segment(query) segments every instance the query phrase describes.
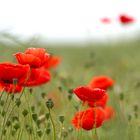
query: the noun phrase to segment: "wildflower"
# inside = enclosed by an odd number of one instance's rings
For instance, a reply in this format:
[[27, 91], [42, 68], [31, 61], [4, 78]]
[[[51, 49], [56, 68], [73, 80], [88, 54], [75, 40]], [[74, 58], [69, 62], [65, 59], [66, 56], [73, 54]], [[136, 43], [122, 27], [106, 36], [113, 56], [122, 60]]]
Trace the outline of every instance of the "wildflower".
[[26, 84], [26, 86], [30, 87], [35, 86], [36, 86], [47, 83], [49, 80], [50, 82], [51, 76], [48, 70], [47, 70], [43, 68], [32, 68], [31, 70], [31, 74], [29, 79]]
[[104, 108], [105, 117], [105, 121], [112, 119], [115, 115], [115, 112], [113, 108], [109, 106], [108, 106]]
[[75, 128], [79, 129], [82, 128], [86, 130], [90, 130], [94, 128], [95, 127], [97, 128], [101, 126], [104, 120], [104, 111], [100, 108], [90, 108], [84, 111], [77, 112], [72, 120], [72, 124], [76, 127]]
[[18, 85], [10, 84], [9, 84], [5, 86], [5, 91], [10, 93], [14, 93], [12, 92], [16, 93], [20, 93], [22, 91], [23, 87]]
[[[28, 78], [28, 76], [30, 69], [29, 65], [13, 64], [14, 63], [4, 62], [5, 63], [0, 63], [0, 81], [1, 87], [4, 87], [7, 93], [9, 91], [11, 94], [14, 88], [14, 92], [16, 93], [21, 91], [22, 90], [22, 86], [24, 85]], [[17, 84], [15, 86], [13, 82], [14, 81], [15, 78], [17, 80]]]
[[98, 100], [102, 99], [105, 94], [105, 90], [100, 89], [98, 88], [94, 88], [94, 89], [90, 87], [86, 86], [82, 86], [80, 87], [79, 87], [75, 89], [74, 88], [74, 93], [81, 99], [79, 100], [85, 101], [94, 102]]
[[89, 86], [93, 88], [98, 88], [106, 90], [110, 87], [113, 86], [114, 82], [115, 81], [110, 78], [110, 77], [102, 75], [103, 76], [98, 76], [93, 78], [90, 83]]
[[49, 55], [44, 48], [28, 48], [25, 53], [21, 53], [21, 52], [14, 54], [16, 57], [19, 63], [23, 65], [28, 64], [31, 66], [29, 67], [36, 68], [43, 66], [47, 61], [49, 57]]
[[119, 19], [120, 23], [125, 25], [128, 24], [133, 23], [134, 22], [134, 18], [125, 14], [121, 14], [119, 17]]
[[105, 17], [106, 18], [102, 18], [101, 21], [101, 22], [106, 24], [111, 23], [111, 20], [109, 18]]
[[56, 68], [56, 66], [60, 64], [61, 60], [62, 59], [58, 56], [51, 55], [44, 66], [44, 67], [48, 69], [55, 68]]
[[106, 105], [108, 101], [108, 94], [106, 92], [102, 99], [99, 100], [95, 102], [84, 102], [84, 106], [85, 105], [87, 104], [89, 107], [100, 107], [105, 108]]

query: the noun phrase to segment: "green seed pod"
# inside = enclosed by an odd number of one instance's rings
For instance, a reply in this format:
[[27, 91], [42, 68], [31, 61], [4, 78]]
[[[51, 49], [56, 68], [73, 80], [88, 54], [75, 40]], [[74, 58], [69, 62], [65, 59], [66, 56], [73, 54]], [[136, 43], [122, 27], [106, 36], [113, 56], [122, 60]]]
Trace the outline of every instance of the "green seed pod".
[[19, 121], [19, 118], [17, 116], [13, 116], [12, 119], [13, 123], [15, 121]]
[[51, 131], [50, 127], [49, 129], [48, 127], [45, 131], [47, 135], [49, 135]]
[[27, 124], [26, 125], [25, 127], [27, 131], [29, 134], [32, 134], [33, 129], [32, 128], [32, 127]]
[[64, 129], [62, 131], [62, 137], [66, 138], [68, 135], [68, 131]]
[[32, 113], [32, 117], [35, 122], [37, 121], [38, 117], [36, 113]]
[[61, 93], [62, 91], [63, 90], [61, 86], [58, 87], [58, 88]]
[[138, 105], [136, 105], [138, 104], [134, 105], [134, 111], [137, 112], [138, 112]]
[[5, 104], [4, 100], [1, 100], [0, 102], [0, 106], [4, 106], [4, 102]]
[[28, 114], [28, 110], [24, 109], [22, 113], [25, 118]]
[[73, 94], [73, 89], [69, 89], [68, 92], [69, 94]]
[[6, 123], [7, 128], [8, 127], [11, 126], [11, 121], [9, 119]]
[[4, 110], [1, 112], [2, 117], [4, 117], [6, 113]]
[[17, 98], [15, 102], [17, 106], [18, 107], [19, 107], [21, 103], [21, 101], [18, 97], [18, 100]]
[[16, 130], [14, 128], [11, 132], [11, 135], [14, 136], [15, 136], [16, 132]]
[[2, 135], [5, 135], [6, 133], [6, 129], [3, 129], [2, 131]]
[[130, 113], [128, 116], [128, 121], [131, 121], [132, 117]]
[[41, 137], [42, 136], [42, 132], [39, 128], [37, 131], [38, 136]]
[[45, 113], [47, 114], [45, 115], [47, 120], [49, 119], [50, 115], [49, 113]]
[[64, 121], [64, 116], [60, 115], [62, 116], [59, 116], [59, 120], [62, 124]]
[[15, 130], [18, 130], [20, 128], [20, 124], [19, 123], [15, 123], [14, 126], [13, 126]]
[[124, 94], [122, 93], [120, 93], [120, 100], [123, 101], [124, 99]]
[[52, 109], [54, 105], [53, 101], [51, 100], [53, 99], [48, 99], [48, 102], [47, 100], [46, 105], [48, 109]]
[[35, 106], [31, 106], [31, 111], [34, 112], [35, 112]]
[[36, 122], [37, 127], [40, 128], [40, 123], [42, 122], [38, 119]]
[[72, 98], [72, 94], [68, 94], [68, 99], [70, 102]]
[[68, 130], [70, 133], [73, 132], [73, 128], [71, 127], [69, 127]]
[[46, 97], [46, 93], [44, 92], [41, 93], [42, 98], [45, 98]]

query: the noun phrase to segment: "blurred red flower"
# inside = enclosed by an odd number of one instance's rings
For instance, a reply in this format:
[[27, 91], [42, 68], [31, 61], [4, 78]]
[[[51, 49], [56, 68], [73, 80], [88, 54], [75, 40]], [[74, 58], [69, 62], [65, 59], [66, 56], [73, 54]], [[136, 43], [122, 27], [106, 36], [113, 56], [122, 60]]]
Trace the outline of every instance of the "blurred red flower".
[[97, 88], [104, 89], [105, 90], [114, 85], [114, 79], [113, 81], [110, 77], [102, 75], [103, 76], [98, 76], [93, 78], [90, 83], [89, 86], [93, 88]]
[[72, 123], [77, 129], [82, 128], [86, 130], [90, 130], [94, 128], [95, 127], [97, 128], [101, 126], [104, 121], [104, 111], [100, 108], [90, 108], [84, 111], [77, 112], [72, 120]]
[[25, 53], [21, 53], [21, 52], [14, 54], [16, 57], [19, 63], [23, 65], [28, 64], [31, 66], [29, 67], [36, 68], [43, 66], [47, 61], [49, 57], [49, 55], [44, 48], [28, 48]]
[[42, 67], [43, 68], [32, 68], [31, 70], [31, 74], [29, 79], [27, 83], [26, 82], [26, 86], [32, 87], [33, 86], [37, 86], [43, 84], [44, 84], [50, 81], [51, 77], [50, 73], [49, 72], [49, 71]]
[[105, 116], [105, 121], [112, 119], [115, 115], [115, 112], [113, 108], [109, 106], [108, 106], [104, 108]]
[[7, 84], [9, 85], [5, 86], [5, 91], [11, 93], [20, 93], [22, 91], [23, 87], [18, 85], [11, 84]]
[[30, 70], [30, 66], [28, 65], [15, 64], [8, 62], [3, 62], [5, 63], [0, 63], [0, 83], [4, 85], [5, 83], [5, 85], [8, 84], [13, 84], [13, 80], [17, 80], [17, 84], [20, 85], [24, 85], [28, 77], [29, 72]]
[[106, 93], [103, 97], [103, 98], [95, 102], [84, 102], [84, 105], [88, 105], [90, 107], [96, 107], [94, 106], [99, 107], [105, 108], [106, 105], [108, 101], [108, 94]]
[[101, 22], [106, 24], [111, 23], [111, 20], [109, 18], [105, 17], [106, 18], [102, 18], [101, 21]]
[[125, 14], [123, 14], [119, 16], [119, 20], [121, 24], [126, 24], [124, 25], [132, 23], [135, 21], [134, 18]]
[[44, 66], [45, 68], [49, 69], [54, 68], [58, 65], [60, 64], [61, 60], [62, 59], [58, 56], [51, 55]]
[[94, 88], [94, 89], [90, 87], [86, 86], [83, 86], [79, 87], [73, 90], [74, 93], [78, 96], [80, 100], [85, 101], [95, 102], [96, 101], [102, 99], [105, 94], [105, 90], [100, 89], [98, 88]]

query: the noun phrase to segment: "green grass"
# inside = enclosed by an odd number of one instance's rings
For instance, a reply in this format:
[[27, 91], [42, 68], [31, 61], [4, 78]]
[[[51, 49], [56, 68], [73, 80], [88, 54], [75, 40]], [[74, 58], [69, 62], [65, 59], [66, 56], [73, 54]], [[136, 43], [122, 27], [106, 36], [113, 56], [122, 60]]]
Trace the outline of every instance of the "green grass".
[[[49, 120], [45, 120], [40, 124], [40, 128], [36, 125], [34, 121], [31, 121], [31, 114], [32, 116], [31, 106], [35, 106], [35, 113], [39, 116], [48, 112], [45, 103], [48, 98], [52, 98], [54, 102], [54, 107], [52, 111], [52, 116], [54, 119], [57, 132], [58, 135], [61, 125], [58, 120], [60, 114], [65, 116], [64, 127], [64, 134], [68, 134], [66, 140], [94, 140], [91, 135], [91, 131], [87, 131], [81, 130], [81, 136], [77, 139], [76, 138], [78, 132], [74, 129], [72, 133], [67, 130], [72, 127], [73, 127], [70, 121], [73, 117], [76, 111], [74, 105], [78, 105], [78, 101], [74, 96], [71, 102], [68, 99], [68, 90], [76, 87], [82, 85], [87, 85], [93, 76], [102, 75], [107, 75], [113, 78], [116, 82], [114, 87], [108, 91], [109, 95], [109, 105], [115, 108], [116, 114], [115, 118], [109, 122], [106, 123], [101, 127], [97, 130], [100, 140], [139, 140], [140, 136], [140, 103], [139, 105], [140, 99], [140, 42], [132, 42], [128, 43], [107, 44], [102, 46], [97, 44], [84, 47], [74, 47], [74, 45], [71, 47], [57, 47], [44, 46], [48, 52], [58, 55], [62, 57], [62, 62], [57, 69], [51, 71], [52, 75], [52, 79], [50, 83], [43, 85], [43, 86], [34, 88], [32, 95], [27, 88], [25, 93], [26, 97], [22, 96], [22, 101], [20, 107], [16, 107], [12, 114], [10, 119], [15, 116], [17, 116], [19, 120], [17, 121], [12, 121], [12, 126], [6, 128], [7, 132], [7, 140], [13, 140], [18, 139], [18, 135], [22, 135], [22, 140], [34, 138], [29, 132], [25, 126], [26, 125], [33, 126], [35, 138], [37, 140], [43, 140], [43, 136], [39, 137], [36, 132], [40, 130], [43, 132], [48, 124]], [[5, 61], [16, 62], [15, 58], [11, 54], [21, 51], [23, 52], [28, 47], [12, 47], [0, 46], [0, 60], [1, 62]], [[22, 113], [24, 109], [27, 109], [30, 113], [25, 117], [23, 117]], [[20, 128], [15, 132], [13, 127], [16, 123], [20, 124]], [[134, 107], [136, 104], [138, 107], [138, 111], [137, 113], [138, 117], [135, 117]], [[45, 136], [45, 140], [53, 140], [52, 133], [48, 136]], [[43, 99], [41, 96], [43, 92], [48, 96]], [[120, 95], [124, 94], [124, 100], [120, 100]], [[0, 110], [2, 110], [4, 106], [0, 106]], [[1, 123], [3, 119], [1, 115], [0, 121]], [[14, 105], [14, 101], [12, 101], [11, 106]], [[5, 102], [6, 93], [3, 99]], [[16, 99], [19, 95], [15, 95]], [[131, 116], [131, 120], [127, 119]]]

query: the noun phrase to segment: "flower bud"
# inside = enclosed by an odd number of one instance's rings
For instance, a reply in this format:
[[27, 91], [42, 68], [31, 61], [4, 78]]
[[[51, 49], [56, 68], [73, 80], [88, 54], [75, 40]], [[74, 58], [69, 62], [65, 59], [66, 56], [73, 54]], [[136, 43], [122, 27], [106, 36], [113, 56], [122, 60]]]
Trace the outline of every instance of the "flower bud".
[[47, 100], [46, 105], [48, 109], [52, 109], [54, 105], [53, 101], [51, 100], [53, 99], [48, 99], [48, 102]]

